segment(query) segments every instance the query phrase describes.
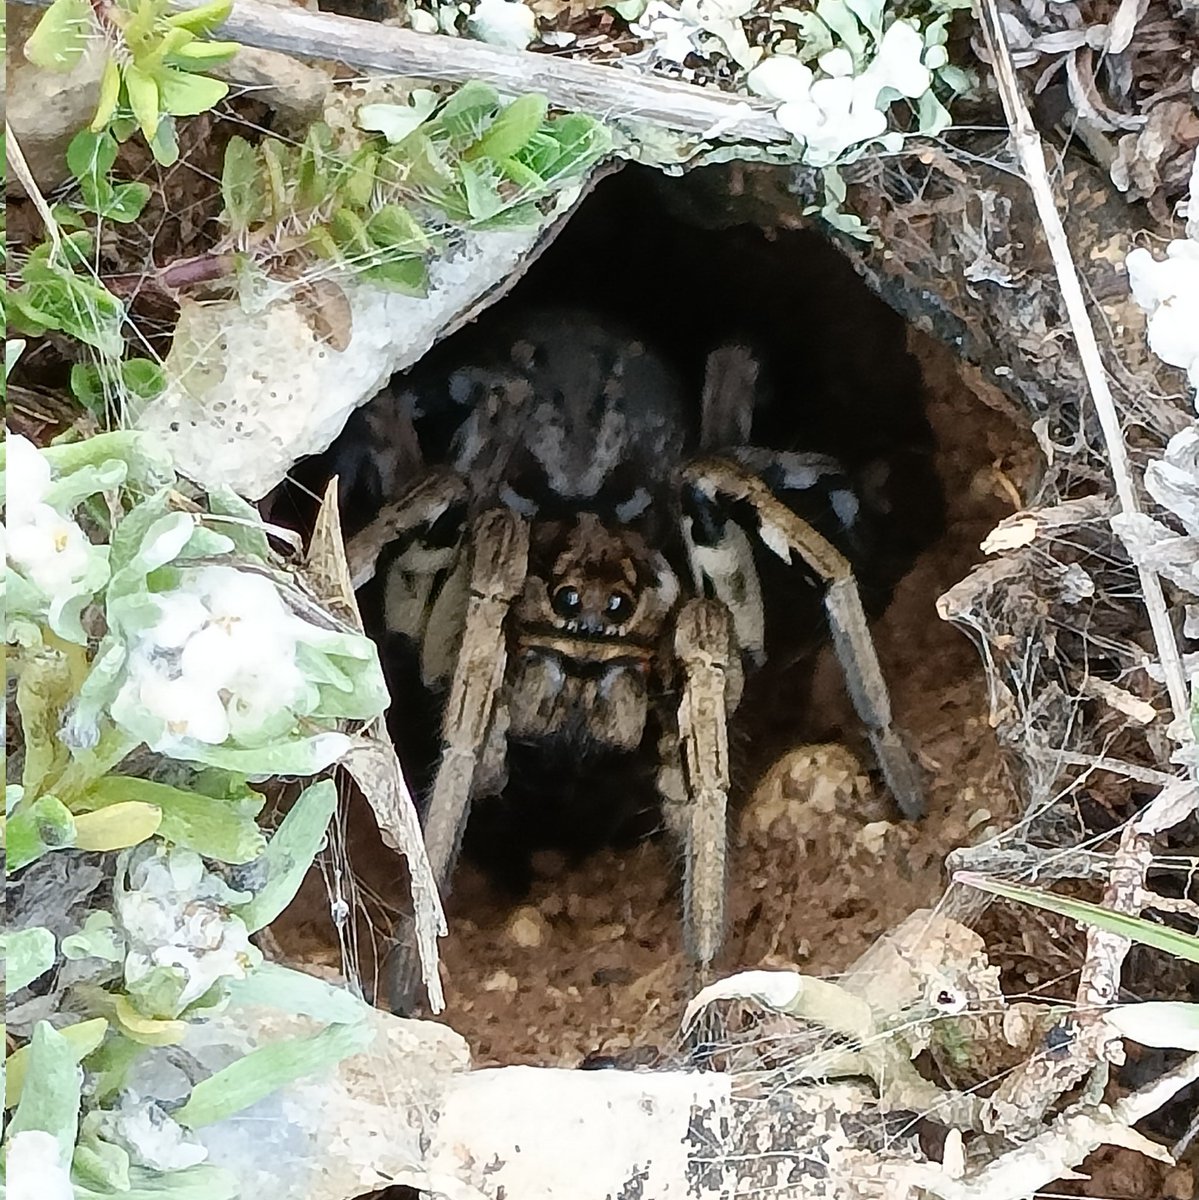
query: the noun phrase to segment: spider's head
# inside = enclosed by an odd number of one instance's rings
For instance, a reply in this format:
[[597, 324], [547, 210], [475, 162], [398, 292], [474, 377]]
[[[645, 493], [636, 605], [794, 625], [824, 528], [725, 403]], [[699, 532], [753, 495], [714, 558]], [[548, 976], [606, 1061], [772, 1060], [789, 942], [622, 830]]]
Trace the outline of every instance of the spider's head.
[[513, 733], [518, 736], [581, 736], [589, 742], [626, 749], [636, 748], [641, 739], [648, 709], [649, 679], [669, 615], [680, 593], [677, 578], [661, 556], [634, 530], [607, 527], [595, 514], [583, 512], [567, 520], [534, 522], [531, 537], [529, 572], [524, 589], [513, 610], [515, 621], [509, 704]]
[[613, 639], [650, 649], [662, 630], [663, 622], [678, 592], [672, 575], [663, 579], [663, 565], [638, 531], [608, 528], [594, 513], [582, 512], [573, 521], [547, 521], [534, 525], [529, 580], [521, 610], [521, 623], [583, 639]]

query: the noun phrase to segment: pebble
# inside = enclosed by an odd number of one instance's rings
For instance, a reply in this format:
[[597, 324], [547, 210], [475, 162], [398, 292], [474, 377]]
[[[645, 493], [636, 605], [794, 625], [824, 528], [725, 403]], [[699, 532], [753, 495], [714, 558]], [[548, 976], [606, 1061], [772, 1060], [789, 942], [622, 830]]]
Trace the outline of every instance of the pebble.
[[547, 938], [549, 931], [548, 923], [538, 908], [531, 906], [523, 906], [515, 911], [507, 922], [506, 933], [509, 939], [517, 945], [524, 948], [539, 948]]

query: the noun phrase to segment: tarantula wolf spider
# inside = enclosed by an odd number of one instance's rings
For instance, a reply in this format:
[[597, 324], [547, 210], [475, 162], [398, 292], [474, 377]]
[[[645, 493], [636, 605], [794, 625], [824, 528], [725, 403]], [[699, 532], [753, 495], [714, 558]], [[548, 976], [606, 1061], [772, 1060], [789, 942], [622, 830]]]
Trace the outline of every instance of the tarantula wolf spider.
[[[356, 586], [376, 575], [386, 629], [409, 653], [421, 685], [446, 697], [423, 827], [438, 885], [449, 883], [471, 810], [497, 804], [540, 757], [582, 773], [579, 803], [615, 810], [625, 801], [623, 784], [605, 787], [607, 764], [648, 750], [655, 758], [662, 821], [683, 849], [685, 939], [692, 957], [705, 965], [718, 953], [726, 928], [726, 805], [730, 785], [728, 721], [742, 694], [743, 675], [771, 654], [760, 564], [763, 555], [791, 568], [794, 620], [802, 620], [804, 596], [821, 598], [848, 688], [891, 792], [909, 817], [922, 812], [922, 779], [893, 727], [888, 698], [850, 562], [868, 544], [868, 518], [845, 470], [825, 455], [765, 450], [750, 444], [760, 364], [747, 344], [723, 344], [709, 353], [697, 404], [671, 362], [629, 332], [578, 311], [527, 312], [477, 360], [408, 375], [356, 417], [333, 455], [344, 497], [365, 498], [377, 516], [348, 543]], [[543, 787], [563, 790], [552, 770], [543, 774]], [[415, 714], [393, 714], [399, 730]]]

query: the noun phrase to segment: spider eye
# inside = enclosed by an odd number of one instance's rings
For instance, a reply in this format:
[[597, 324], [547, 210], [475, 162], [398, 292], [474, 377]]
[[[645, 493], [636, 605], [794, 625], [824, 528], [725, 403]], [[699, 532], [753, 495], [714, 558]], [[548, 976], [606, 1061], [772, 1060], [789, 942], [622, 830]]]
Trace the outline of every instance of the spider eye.
[[553, 610], [562, 617], [570, 617], [577, 614], [581, 606], [581, 596], [575, 587], [567, 585], [559, 588], [555, 591], [551, 601]]
[[617, 591], [609, 595], [606, 604], [606, 613], [613, 622], [618, 623], [626, 621], [631, 615], [635, 606], [632, 598], [625, 593]]

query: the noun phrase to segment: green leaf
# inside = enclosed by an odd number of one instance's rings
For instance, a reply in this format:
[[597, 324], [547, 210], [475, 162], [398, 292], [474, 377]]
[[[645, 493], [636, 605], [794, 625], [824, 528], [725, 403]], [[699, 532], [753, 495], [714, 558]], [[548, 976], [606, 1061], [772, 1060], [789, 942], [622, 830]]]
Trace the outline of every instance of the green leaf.
[[54, 964], [56, 956], [55, 936], [50, 930], [39, 926], [22, 930], [0, 933], [0, 945], [3, 949], [5, 965], [5, 992], [11, 995], [26, 987], [50, 969]]
[[495, 177], [478, 164], [464, 161], [460, 168], [469, 216], [474, 221], [484, 221], [493, 216], [504, 207], [504, 200], [499, 194]]
[[370, 1013], [369, 1005], [345, 989], [310, 974], [267, 961], [261, 964], [241, 979], [230, 979], [227, 984], [229, 1005], [273, 1008], [287, 1013], [304, 1016], [326, 1023], [346, 1024], [361, 1021]]
[[1182, 1002], [1145, 1002], [1115, 1007], [1103, 1014], [1104, 1020], [1116, 1028], [1120, 1034], [1144, 1045], [1159, 1048], [1170, 1048], [1193, 1052], [1199, 1051], [1199, 1004]]
[[425, 261], [420, 258], [408, 257], [389, 261], [377, 262], [359, 273], [361, 278], [372, 280], [383, 284], [409, 295], [422, 296], [427, 295], [428, 281], [428, 273]]
[[72, 1163], [72, 1174], [75, 1180], [107, 1192], [128, 1192], [130, 1184], [130, 1163], [128, 1154], [123, 1148], [105, 1140], [88, 1128], [88, 1118], [84, 1117], [85, 1130], [76, 1145]]
[[174, 116], [192, 116], [208, 111], [227, 95], [230, 86], [225, 82], [203, 75], [165, 67], [156, 74], [161, 111]]
[[1177, 958], [1199, 964], [1199, 937], [1153, 923], [1142, 918], [1116, 912], [1093, 903], [1073, 899], [1022, 885], [1003, 882], [970, 872], [959, 872], [953, 876], [955, 882], [1060, 914], [1166, 952]]
[[74, 844], [74, 820], [69, 810], [54, 796], [46, 795], [22, 807], [8, 818], [6, 825], [6, 868], [9, 873], [15, 873], [50, 851], [70, 847]]
[[166, 61], [192, 70], [203, 69], [226, 62], [233, 58], [241, 48], [238, 43], [229, 41], [209, 41], [196, 39], [185, 43], [177, 48], [167, 57]]
[[367, 223], [367, 231], [374, 244], [383, 250], [406, 251], [426, 250], [430, 245], [429, 238], [421, 226], [407, 209], [397, 204], [387, 204], [371, 215]]
[[69, 71], [81, 60], [94, 28], [92, 9], [86, 0], [54, 0], [26, 43], [24, 49], [25, 57], [34, 64], [50, 71], [61, 72]]
[[70, 1162], [77, 1137], [82, 1075], [70, 1042], [45, 1021], [38, 1021], [29, 1044], [29, 1057], [25, 1085], [8, 1131], [10, 1137], [22, 1131], [38, 1130], [51, 1134], [59, 1145], [59, 1164], [65, 1168]]
[[496, 230], [526, 228], [539, 225], [544, 216], [534, 202], [525, 202], [507, 207], [494, 216], [476, 224], [476, 228], [483, 230]]
[[63, 938], [61, 947], [64, 958], [73, 961], [91, 957], [111, 963], [123, 963], [126, 954], [124, 938], [116, 926], [112, 914], [103, 910], [89, 912], [80, 930]]
[[612, 150], [612, 139], [607, 129], [592, 118], [584, 114], [566, 114], [547, 123], [546, 131], [556, 143], [556, 152], [544, 163], [529, 161], [523, 154], [519, 156], [550, 182], [557, 181], [580, 173], [607, 155]]
[[179, 150], [174, 119], [170, 115], [161, 117], [154, 135], [149, 142], [149, 146], [157, 163], [164, 166], [174, 165], [179, 160]]
[[479, 140], [465, 151], [464, 157], [468, 159], [486, 157], [496, 160], [506, 159], [516, 154], [526, 146], [530, 139], [540, 128], [547, 114], [548, 102], [545, 96], [533, 94], [517, 98], [503, 110]]
[[86, 179], [97, 180], [107, 175], [115, 164], [118, 148], [116, 139], [109, 131], [95, 132], [85, 128], [75, 135], [69, 143], [66, 154], [68, 167], [75, 178], [82, 181]]
[[265, 838], [255, 820], [264, 802], [263, 797], [246, 786], [227, 799], [220, 799], [149, 780], [113, 775], [101, 779], [85, 792], [76, 807], [88, 811], [131, 800], [152, 804], [161, 809], [163, 819], [157, 833], [164, 840], [221, 862], [239, 864], [251, 861], [263, 852]]
[[346, 1057], [363, 1051], [373, 1040], [373, 1030], [364, 1023], [332, 1026], [312, 1036], [283, 1040], [260, 1047], [194, 1087], [188, 1100], [173, 1116], [183, 1128], [196, 1129], [227, 1118], [295, 1080], [318, 1071], [326, 1070]]
[[495, 89], [484, 83], [473, 81], [463, 85], [449, 98], [436, 119], [437, 128], [446, 135], [452, 148], [463, 150], [478, 140], [500, 107], [499, 96]]
[[134, 62], [125, 67], [124, 78], [125, 89], [130, 107], [147, 142], [152, 142], [156, 135], [160, 119], [160, 109], [158, 85], [154, 78]]
[[337, 789], [331, 780], [324, 780], [309, 786], [299, 796], [270, 841], [260, 859], [266, 881], [252, 900], [237, 911], [248, 930], [254, 932], [267, 926], [279, 916], [295, 896], [324, 839], [327, 827], [337, 804]]
[[[130, 1167], [130, 1187], [115, 1194], [121, 1200], [240, 1200], [245, 1194], [241, 1184], [228, 1170], [204, 1164], [165, 1173], [138, 1167]], [[74, 1200], [114, 1200], [114, 1192], [107, 1190], [95, 1190], [73, 1179]]]
[[845, 0], [817, 0], [815, 8], [816, 14], [837, 36], [854, 57], [855, 64], [859, 64], [865, 55], [866, 47], [866, 39], [856, 18]]
[[105, 852], [120, 850], [139, 844], [155, 834], [161, 823], [161, 811], [154, 805], [136, 802], [122, 802], [98, 811], [80, 814], [75, 816], [75, 845], [82, 850]]
[[117, 183], [112, 188], [111, 196], [103, 207], [96, 210], [100, 216], [122, 224], [131, 223], [139, 218], [152, 193], [149, 185], [136, 181]]
[[243, 232], [262, 219], [266, 211], [266, 200], [262, 187], [258, 154], [246, 139], [236, 135], [230, 139], [225, 152], [221, 183], [225, 220], [234, 232]]
[[[80, 1062], [97, 1049], [104, 1039], [108, 1029], [108, 1022], [103, 1016], [63, 1026], [58, 1031], [69, 1046], [75, 1062]], [[10, 1108], [19, 1103], [24, 1092], [27, 1077], [33, 1055], [31, 1046], [27, 1045], [18, 1049], [6, 1059], [4, 1107]]]
[[31, 258], [21, 271], [26, 287], [9, 296], [10, 302], [17, 300], [47, 328], [56, 329], [82, 341], [110, 357], [119, 357], [122, 341], [120, 331], [125, 311], [119, 300], [102, 285], [77, 273], [64, 263]]
[[17, 679], [16, 698], [25, 746], [25, 758], [22, 769], [22, 784], [25, 796], [31, 800], [38, 796], [69, 760], [69, 753], [62, 744], [60, 734], [65, 706], [73, 699], [79, 682], [72, 669], [72, 660], [64, 654], [49, 651], [28, 657]]
[[427, 89], [415, 89], [410, 95], [408, 104], [369, 104], [361, 106], [356, 113], [357, 124], [364, 130], [382, 133], [390, 145], [402, 142], [431, 116], [438, 103], [437, 93]]
[[187, 10], [173, 13], [165, 18], [167, 24], [187, 29], [198, 36], [216, 29], [226, 21], [232, 10], [232, 0], [210, 0], [210, 2]]

